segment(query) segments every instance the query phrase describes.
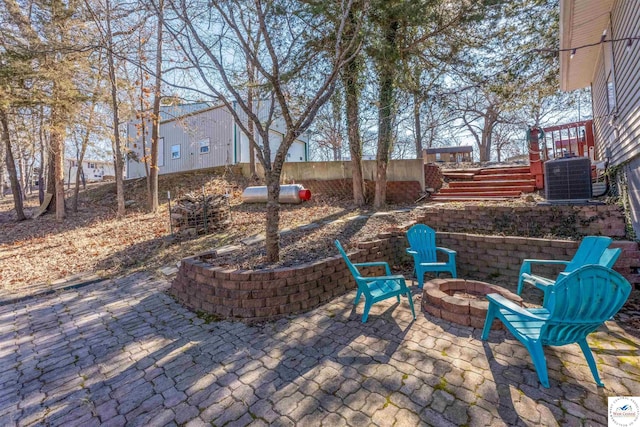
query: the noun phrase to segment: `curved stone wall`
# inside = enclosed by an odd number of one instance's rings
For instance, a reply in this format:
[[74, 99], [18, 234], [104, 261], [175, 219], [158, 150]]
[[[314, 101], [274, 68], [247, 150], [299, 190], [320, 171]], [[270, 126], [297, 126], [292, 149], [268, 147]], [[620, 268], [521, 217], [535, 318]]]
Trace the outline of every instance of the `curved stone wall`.
[[[356, 285], [341, 256], [337, 256], [295, 267], [256, 271], [246, 270], [231, 270], [215, 266], [202, 260], [216, 254], [212, 252], [182, 260], [178, 273], [171, 286], [170, 293], [182, 303], [194, 311], [200, 311], [222, 318], [256, 322], [274, 320], [289, 315], [308, 311], [350, 290], [355, 289]], [[351, 260], [357, 263], [384, 260], [391, 262], [397, 257], [397, 237], [388, 234], [377, 240], [358, 244], [358, 250], [349, 254]], [[385, 274], [381, 268], [364, 269], [363, 274]]]

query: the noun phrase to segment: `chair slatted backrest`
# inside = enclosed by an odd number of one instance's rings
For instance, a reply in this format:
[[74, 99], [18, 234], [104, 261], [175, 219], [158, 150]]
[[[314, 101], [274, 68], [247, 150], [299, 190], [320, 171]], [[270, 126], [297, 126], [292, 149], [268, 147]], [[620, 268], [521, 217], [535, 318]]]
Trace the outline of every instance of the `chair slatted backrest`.
[[619, 248], [608, 248], [604, 250], [604, 251], [598, 263], [599, 265], [604, 266], [611, 269], [621, 254], [622, 250]]
[[631, 291], [631, 285], [625, 278], [618, 273], [608, 268], [597, 265], [586, 265], [559, 279], [551, 291], [547, 305], [550, 315], [541, 333], [541, 338], [546, 345], [562, 345], [575, 342], [585, 337], [618, 312], [627, 300]]
[[582, 241], [572, 259], [566, 267], [564, 271], [567, 272], [571, 272], [587, 264], [598, 264], [603, 253], [612, 241], [611, 237], [601, 236], [587, 236]]
[[407, 238], [411, 249], [417, 251], [420, 255], [420, 262], [437, 262], [436, 247], [436, 234], [434, 230], [428, 226], [423, 224], [415, 224], [407, 232]]
[[335, 240], [335, 244], [346, 263], [351, 273], [356, 281], [356, 282], [360, 282], [359, 281], [362, 277], [359, 271], [353, 264], [348, 257], [344, 249], [341, 244], [338, 240]]

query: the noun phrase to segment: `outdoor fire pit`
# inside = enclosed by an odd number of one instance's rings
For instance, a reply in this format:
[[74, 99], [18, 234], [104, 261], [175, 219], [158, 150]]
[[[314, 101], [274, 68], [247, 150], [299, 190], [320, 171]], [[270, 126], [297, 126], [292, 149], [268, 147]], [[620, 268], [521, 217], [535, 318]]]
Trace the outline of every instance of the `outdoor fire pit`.
[[[496, 292], [522, 306], [522, 301], [521, 297], [499, 286], [493, 285], [478, 281], [459, 279], [435, 279], [424, 283], [422, 303], [423, 309], [432, 315], [455, 323], [476, 328], [483, 328], [488, 307], [488, 302], [485, 295]], [[493, 328], [503, 328], [502, 322], [494, 322]]]

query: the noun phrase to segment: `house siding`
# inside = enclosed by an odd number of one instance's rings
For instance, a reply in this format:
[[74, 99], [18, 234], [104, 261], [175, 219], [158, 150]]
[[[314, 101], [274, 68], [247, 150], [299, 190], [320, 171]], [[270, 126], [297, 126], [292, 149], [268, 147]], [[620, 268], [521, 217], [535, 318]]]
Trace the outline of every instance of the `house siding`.
[[[271, 155], [271, 161], [274, 161], [277, 151], [283, 140], [286, 127], [284, 120], [276, 114], [273, 118], [270, 128], [269, 136], [269, 140]], [[287, 152], [286, 161], [291, 162], [303, 162], [308, 160], [307, 155], [307, 147], [308, 141], [305, 141], [306, 134], [293, 141]], [[249, 143], [248, 136], [241, 130], [240, 126], [236, 126], [236, 134], [238, 139], [238, 143], [236, 163], [249, 163]], [[259, 120], [264, 121], [268, 118], [269, 106], [267, 103], [259, 103], [254, 107], [257, 109]], [[247, 115], [237, 106], [236, 111], [242, 123], [247, 123]], [[259, 146], [263, 146], [262, 139], [257, 131], [254, 131], [254, 138]]]
[[[169, 173], [213, 167], [233, 164], [233, 118], [225, 108], [217, 108], [161, 124], [161, 134], [164, 139], [164, 166], [160, 166], [160, 173]], [[198, 142], [209, 139], [209, 152], [200, 154], [200, 146]], [[180, 157], [173, 160], [171, 150], [174, 145], [180, 145]]]
[[[629, 49], [626, 42], [619, 42], [613, 43], [613, 64], [615, 84], [616, 106], [616, 119], [607, 113], [607, 85], [604, 64], [604, 50], [602, 46], [593, 80], [592, 89], [594, 113], [594, 122], [596, 137], [599, 143], [599, 153], [602, 159], [608, 147], [610, 151], [612, 165], [622, 164], [630, 161], [640, 154], [640, 81], [640, 41], [636, 40]], [[637, 2], [632, 0], [622, 0], [616, 2], [611, 13], [611, 39], [620, 39], [640, 36], [640, 10], [637, 6]]]
[[[233, 116], [226, 106], [221, 105], [192, 113], [176, 118], [160, 122], [159, 175], [249, 162], [248, 139], [236, 123]], [[127, 147], [131, 152], [127, 161], [127, 179], [146, 177], [146, 171], [143, 160], [144, 149], [140, 132], [135, 123], [131, 122], [127, 124]], [[272, 161], [283, 139], [285, 125], [282, 119], [275, 117], [270, 130], [270, 141]], [[307, 161], [306, 143], [300, 138], [293, 143], [288, 151], [287, 161]], [[146, 153], [150, 150], [151, 130], [150, 124], [146, 126]], [[201, 154], [199, 142], [209, 139], [209, 151]], [[173, 158], [171, 149], [175, 146], [179, 146], [179, 158]], [[246, 114], [236, 110], [241, 121], [246, 124]], [[263, 117], [267, 112], [263, 107], [259, 112]], [[256, 132], [259, 145], [261, 142]]]
[[[160, 123], [160, 134], [162, 138], [159, 156], [159, 174], [165, 174], [234, 164], [233, 118], [226, 108], [221, 107], [207, 110]], [[135, 153], [138, 159], [142, 159], [142, 136], [138, 135], [135, 124], [129, 123], [127, 128], [130, 150]], [[144, 161], [128, 160], [127, 178], [137, 178], [146, 176]], [[199, 141], [209, 139], [209, 153], [200, 153]], [[180, 145], [180, 157], [173, 160], [171, 150], [174, 145]], [[150, 148], [151, 132], [150, 127], [147, 126], [146, 146]]]
[[[640, 41], [636, 39], [629, 48], [625, 40], [612, 43], [613, 66], [616, 106], [612, 113], [608, 112], [607, 89], [607, 77], [605, 67], [605, 48], [602, 44], [592, 79], [592, 96], [594, 119], [594, 128], [599, 157], [605, 159], [609, 153], [610, 167], [624, 165], [623, 182], [627, 187], [625, 192], [628, 197], [628, 208], [629, 218], [636, 235], [640, 237]], [[636, 0], [620, 0], [615, 3], [611, 12], [610, 34], [607, 39], [621, 39], [640, 36], [640, 9]]]

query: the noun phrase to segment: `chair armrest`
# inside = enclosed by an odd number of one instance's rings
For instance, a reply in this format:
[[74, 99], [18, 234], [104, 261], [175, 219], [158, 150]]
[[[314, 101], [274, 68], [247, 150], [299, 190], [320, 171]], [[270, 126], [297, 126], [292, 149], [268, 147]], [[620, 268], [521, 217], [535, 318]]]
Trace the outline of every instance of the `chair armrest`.
[[449, 255], [449, 256], [454, 255], [455, 255], [458, 253], [454, 250], [453, 250], [446, 248], [440, 247], [436, 247], [436, 250], [443, 252]]
[[486, 295], [491, 304], [496, 304], [499, 308], [504, 309], [512, 313], [517, 314], [528, 319], [544, 321], [548, 319], [545, 317], [538, 316], [523, 308], [518, 305], [512, 301], [496, 293]]
[[391, 271], [388, 263], [383, 261], [379, 261], [381, 262], [376, 262], [356, 263], [352, 264], [357, 267], [377, 267], [382, 266], [385, 268], [385, 272], [387, 276], [391, 276]]
[[523, 261], [523, 265], [526, 264], [550, 264], [563, 265], [567, 265], [571, 262], [570, 261], [562, 260], [546, 260], [530, 259], [526, 259], [524, 260]]
[[384, 276], [368, 276], [370, 277], [362, 276], [358, 276], [357, 279], [360, 280], [367, 282], [375, 281], [380, 280], [400, 280], [403, 282], [407, 281], [403, 275], [386, 275]]
[[406, 251], [407, 253], [416, 256], [414, 255], [418, 255], [418, 252], [417, 251], [412, 249], [413, 248], [407, 248]]
[[[531, 268], [532, 264], [545, 264], [564, 265], [568, 265], [570, 261], [560, 260], [550, 260], [528, 259], [524, 259], [519, 272], [519, 276], [522, 276], [524, 274], [531, 274]], [[522, 281], [522, 278], [519, 279]]]

